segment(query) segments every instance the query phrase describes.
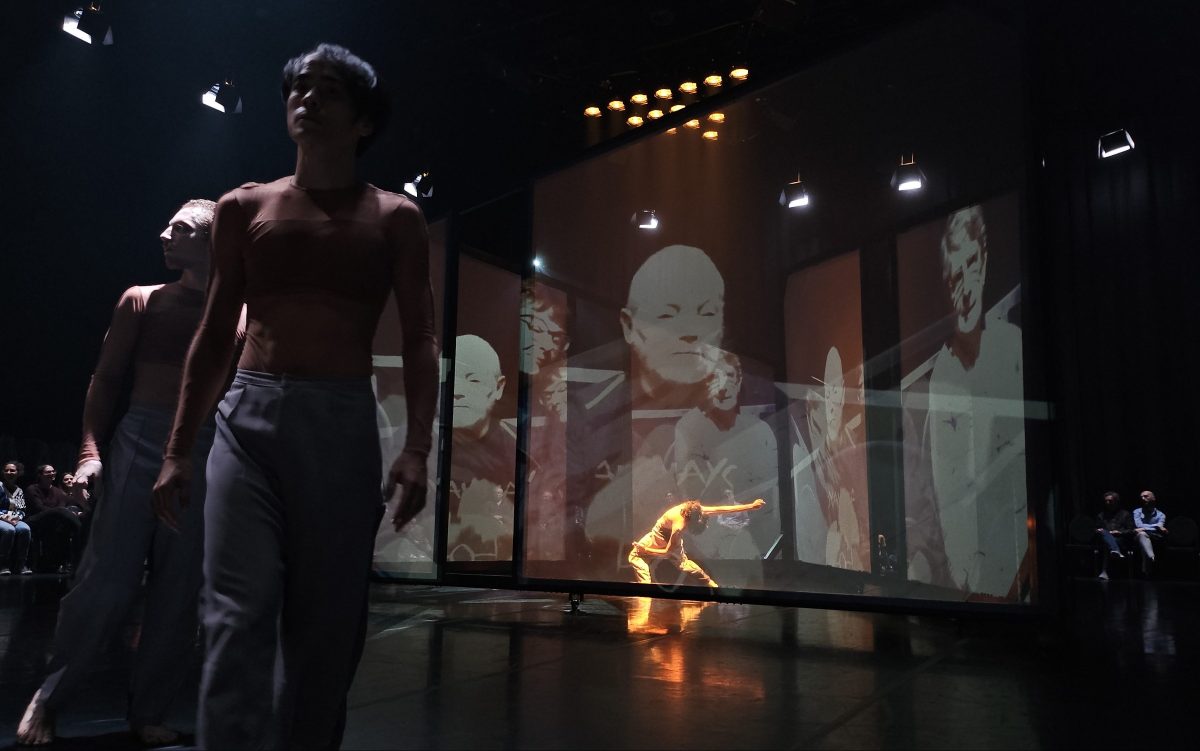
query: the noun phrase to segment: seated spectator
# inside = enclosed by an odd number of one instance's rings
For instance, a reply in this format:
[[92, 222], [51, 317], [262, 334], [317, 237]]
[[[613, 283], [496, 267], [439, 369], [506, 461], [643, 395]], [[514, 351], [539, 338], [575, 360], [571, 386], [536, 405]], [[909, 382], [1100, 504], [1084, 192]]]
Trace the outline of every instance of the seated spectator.
[[1134, 511], [1133, 516], [1136, 538], [1140, 546], [1142, 554], [1142, 574], [1149, 574], [1155, 561], [1154, 543], [1162, 543], [1166, 536], [1165, 514], [1156, 507], [1156, 498], [1153, 492], [1146, 490], [1140, 494], [1142, 506]]
[[[31, 536], [31, 529], [25, 521], [26, 505], [24, 494], [17, 483], [24, 470], [23, 464], [16, 461], [4, 462], [0, 479], [0, 576], [10, 575], [14, 568], [24, 575], [32, 573], [31, 569], [26, 565]], [[10, 556], [14, 551], [15, 546], [14, 566], [10, 567]]]
[[1109, 491], [1103, 495], [1103, 506], [1096, 518], [1098, 525], [1096, 529], [1097, 538], [1102, 554], [1099, 579], [1108, 579], [1107, 568], [1109, 558], [1123, 559], [1127, 553], [1132, 553], [1132, 539], [1133, 527], [1132, 518], [1128, 511], [1120, 507], [1119, 493]]
[[50, 464], [37, 467], [36, 482], [25, 489], [27, 512], [26, 521], [35, 535], [42, 539], [43, 551], [48, 553], [52, 562], [57, 560], [59, 573], [71, 573], [81, 537], [82, 523], [81, 517], [87, 509], [72, 510], [73, 502], [62, 490], [53, 484], [58, 472]]

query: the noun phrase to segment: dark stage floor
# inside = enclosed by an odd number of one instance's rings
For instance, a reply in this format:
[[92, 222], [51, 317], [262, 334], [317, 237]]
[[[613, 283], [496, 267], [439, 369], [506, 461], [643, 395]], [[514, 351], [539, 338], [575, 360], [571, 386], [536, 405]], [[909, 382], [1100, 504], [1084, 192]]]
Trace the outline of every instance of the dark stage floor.
[[[1066, 628], [1054, 632], [1026, 626], [969, 620], [609, 597], [585, 599], [580, 614], [568, 615], [565, 595], [379, 584], [373, 591], [369, 640], [351, 697], [346, 748], [866, 748], [1195, 747], [1200, 585], [1190, 582], [1080, 580], [1071, 583], [1078, 606]], [[0, 744], [11, 744], [18, 715], [35, 686], [65, 582], [53, 576], [0, 579]], [[91, 686], [60, 718], [58, 748], [133, 748], [124, 723], [124, 675], [137, 626], [131, 625], [98, 668]], [[176, 703], [175, 722], [190, 729], [194, 707], [194, 693]], [[199, 656], [188, 668], [195, 685]]]

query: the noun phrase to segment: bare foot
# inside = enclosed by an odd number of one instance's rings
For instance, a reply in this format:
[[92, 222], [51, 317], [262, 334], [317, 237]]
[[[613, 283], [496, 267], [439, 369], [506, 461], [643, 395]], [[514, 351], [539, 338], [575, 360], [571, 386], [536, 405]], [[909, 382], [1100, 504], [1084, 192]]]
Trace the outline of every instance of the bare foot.
[[144, 725], [136, 730], [136, 734], [139, 740], [143, 745], [150, 746], [161, 746], [175, 744], [180, 737], [180, 733], [164, 725]]
[[44, 706], [40, 689], [34, 695], [27, 707], [19, 724], [16, 737], [17, 745], [30, 746], [46, 745], [53, 741], [55, 734], [55, 720], [53, 711]]

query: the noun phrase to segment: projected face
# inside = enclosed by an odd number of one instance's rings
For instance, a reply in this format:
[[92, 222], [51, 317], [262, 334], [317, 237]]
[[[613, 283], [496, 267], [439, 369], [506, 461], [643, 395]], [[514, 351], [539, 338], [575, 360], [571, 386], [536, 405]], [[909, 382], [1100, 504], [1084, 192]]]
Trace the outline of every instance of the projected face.
[[333, 63], [310, 55], [305, 61], [292, 83], [286, 104], [287, 123], [289, 135], [298, 144], [320, 143], [342, 147], [354, 147], [360, 138], [372, 133], [372, 125], [358, 116], [340, 71]]
[[706, 355], [706, 348], [719, 345], [723, 328], [724, 282], [715, 266], [701, 249], [675, 244], [660, 250], [644, 262], [632, 279], [627, 305], [621, 312], [622, 329], [636, 361], [662, 382], [696, 385], [711, 372], [712, 361]]
[[463, 335], [456, 338], [454, 407], [452, 424], [454, 429], [480, 430], [484, 428], [497, 401], [502, 397], [506, 378], [500, 373], [499, 359], [493, 348], [482, 338], [472, 335]]
[[169, 269], [181, 270], [207, 267], [209, 256], [209, 236], [207, 230], [201, 230], [196, 209], [181, 209], [171, 219], [167, 226], [160, 234], [164, 255], [164, 262]]
[[986, 227], [981, 210], [977, 205], [954, 212], [948, 220], [941, 246], [944, 276], [948, 287], [957, 330], [962, 333], [970, 333], [978, 327], [982, 312], [982, 297], [986, 279], [987, 249]]
[[836, 347], [831, 347], [828, 353], [825, 365], [822, 398], [826, 429], [826, 440], [832, 442], [841, 431], [845, 400], [845, 392], [844, 377], [840, 355]]
[[525, 329], [523, 339], [523, 360], [530, 375], [537, 375], [550, 364], [561, 361], [565, 356], [569, 344], [565, 330], [565, 316], [561, 310], [552, 304], [539, 308], [544, 303], [534, 300], [527, 300], [521, 318], [521, 322]]
[[711, 348], [710, 356], [712, 371], [708, 377], [707, 385], [710, 402], [714, 408], [723, 411], [735, 409], [742, 382], [741, 371], [736, 356], [731, 353]]
[[565, 368], [557, 368], [549, 375], [547, 387], [537, 395], [539, 402], [554, 414], [561, 423], [566, 421], [568, 385]]

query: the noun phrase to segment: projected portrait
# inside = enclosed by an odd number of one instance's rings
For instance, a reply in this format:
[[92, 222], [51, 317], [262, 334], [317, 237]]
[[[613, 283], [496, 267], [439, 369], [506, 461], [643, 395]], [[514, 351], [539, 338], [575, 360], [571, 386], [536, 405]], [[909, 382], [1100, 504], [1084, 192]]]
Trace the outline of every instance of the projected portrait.
[[[628, 544], [633, 535], [640, 535], [682, 498], [720, 505], [732, 493], [738, 501], [762, 496], [767, 506], [749, 518], [687, 529], [694, 557], [704, 560], [726, 559], [758, 562], [779, 538], [778, 477], [774, 435], [753, 410], [742, 403], [743, 370], [738, 356], [721, 349], [724, 328], [725, 282], [707, 252], [694, 246], [669, 245], [650, 254], [632, 273], [624, 303], [617, 313], [627, 372], [571, 368], [574, 379], [568, 407], [570, 468], [583, 502], [584, 533], [592, 555], [610, 563], [615, 573], [627, 569]], [[721, 583], [739, 587], [761, 581], [761, 564], [721, 573]]]
[[[957, 210], [944, 221], [912, 231], [899, 239], [903, 341], [902, 356], [910, 368], [904, 378], [906, 518], [909, 578], [955, 588], [972, 595], [1019, 600], [1030, 587], [1028, 518], [1026, 494], [1022, 343], [1018, 320], [1019, 286], [1016, 282], [1016, 201], [1009, 197]], [[930, 288], [940, 289], [942, 315], [929, 322], [913, 299]], [[930, 256], [936, 258], [937, 277], [921, 281], [916, 274], [931, 271]]]
[[858, 252], [852, 252], [791, 274], [785, 294], [788, 383], [781, 385], [789, 397], [789, 428], [792, 461], [791, 474], [795, 507], [795, 547], [797, 560], [857, 571], [870, 570], [870, 551], [861, 330], [861, 302]]
[[568, 517], [565, 482], [566, 466], [567, 373], [566, 359], [570, 344], [567, 333], [569, 309], [566, 293], [542, 283], [532, 282], [523, 287], [521, 302], [521, 338], [522, 368], [527, 375], [531, 393], [529, 455], [532, 468], [527, 474], [528, 488], [526, 507], [526, 559], [532, 561], [562, 561], [565, 555], [565, 539]]
[[452, 444], [450, 479], [448, 560], [511, 560], [513, 511], [512, 492], [515, 473], [516, 442], [513, 431], [501, 422], [498, 410], [507, 382], [495, 349], [480, 336], [469, 334], [456, 337], [455, 366], [452, 407]]
[[[377, 402], [377, 425], [379, 432], [383, 466], [386, 471], [402, 450], [405, 442], [407, 426], [402, 349], [403, 340], [395, 298], [390, 297], [380, 318], [373, 344], [373, 371], [372, 380]], [[400, 576], [431, 576], [435, 573], [434, 560], [435, 502], [438, 478], [437, 450], [430, 453], [427, 463], [427, 500], [425, 508], [398, 533], [387, 523], [381, 524], [376, 536], [372, 569], [377, 574]], [[442, 316], [445, 222], [440, 221], [429, 224], [430, 265], [435, 311], [435, 331], [440, 331]], [[385, 518], [390, 519], [395, 510], [394, 505], [389, 505]], [[434, 448], [438, 445], [436, 433], [438, 421], [435, 417]]]

